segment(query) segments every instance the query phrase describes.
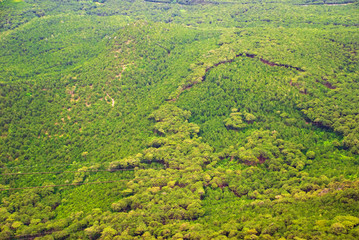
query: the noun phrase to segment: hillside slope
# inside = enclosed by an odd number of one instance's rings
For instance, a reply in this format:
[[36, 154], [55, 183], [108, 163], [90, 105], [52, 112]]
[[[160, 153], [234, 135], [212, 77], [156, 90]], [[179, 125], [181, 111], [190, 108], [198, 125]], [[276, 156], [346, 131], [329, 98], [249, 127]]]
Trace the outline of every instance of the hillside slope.
[[111, 0], [91, 1], [5, 0], [0, 2], [0, 169], [0, 239], [357, 239], [359, 235], [359, 166], [359, 118], [358, 3], [354, 1], [243, 1], [125, 1]]

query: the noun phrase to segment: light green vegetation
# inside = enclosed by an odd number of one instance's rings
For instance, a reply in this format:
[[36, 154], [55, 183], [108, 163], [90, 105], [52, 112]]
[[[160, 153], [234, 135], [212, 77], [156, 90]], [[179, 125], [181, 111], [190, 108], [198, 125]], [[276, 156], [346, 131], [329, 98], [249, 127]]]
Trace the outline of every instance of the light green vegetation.
[[266, 1], [128, 1], [110, 0], [92, 1], [6, 0], [0, 2], [0, 218], [0, 239], [34, 238], [39, 239], [358, 239], [359, 235], [359, 167], [359, 120], [358, 1], [316, 1], [294, 0]]

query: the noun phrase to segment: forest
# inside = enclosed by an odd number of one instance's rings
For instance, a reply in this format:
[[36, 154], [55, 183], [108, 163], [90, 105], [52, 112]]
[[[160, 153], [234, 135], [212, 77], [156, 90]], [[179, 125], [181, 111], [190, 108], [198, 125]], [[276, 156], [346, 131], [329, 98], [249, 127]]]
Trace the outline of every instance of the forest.
[[250, 240], [359, 239], [359, 0], [62, 0], [0, 0], [0, 239], [34, 239], [38, 240], [83, 239], [241, 239]]

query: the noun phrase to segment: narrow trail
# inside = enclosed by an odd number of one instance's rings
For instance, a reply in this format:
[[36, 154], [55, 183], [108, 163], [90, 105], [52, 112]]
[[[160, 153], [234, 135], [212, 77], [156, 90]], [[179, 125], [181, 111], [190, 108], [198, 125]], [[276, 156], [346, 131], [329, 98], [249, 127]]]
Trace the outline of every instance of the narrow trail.
[[120, 82], [121, 80], [123, 72], [126, 70], [127, 65], [123, 65], [121, 72], [115, 77], [117, 77]]
[[204, 75], [202, 76], [200, 81], [196, 81], [190, 84], [186, 84], [185, 86], [182, 86], [182, 90], [174, 97], [166, 101], [171, 102], [175, 102], [183, 92], [192, 88], [193, 86], [205, 81], [207, 76], [207, 73], [212, 69], [220, 65], [228, 63], [231, 63], [240, 57], [246, 57], [256, 59], [258, 59], [263, 63], [269, 66], [274, 67], [283, 67], [301, 72], [305, 72], [306, 71], [301, 68], [297, 67], [287, 64], [285, 64], [275, 63], [265, 59], [255, 54], [245, 53], [240, 53], [234, 56], [234, 58], [223, 61], [216, 63], [211, 66], [206, 68], [205, 71]]
[[[267, 65], [272, 66], [284, 67], [290, 69], [294, 69], [301, 72], [305, 72], [304, 70], [298, 67], [292, 66], [293, 65], [283, 64], [279, 64], [272, 62], [269, 61], [260, 57], [259, 58], [259, 60], [263, 63]], [[254, 54], [245, 54], [246, 57], [255, 58], [257, 58], [258, 56]]]
[[295, 4], [293, 5], [302, 6], [343, 6], [352, 4], [355, 2], [348, 2], [346, 3], [321, 3], [305, 4]]
[[115, 104], [115, 100], [107, 93], [106, 94], [108, 98], [110, 98], [112, 103], [111, 104], [113, 108]]
[[102, 170], [90, 170], [78, 171], [80, 170], [72, 171], [55, 171], [37, 172], [23, 172], [25, 173], [20, 172], [4, 173], [0, 174], [0, 176], [21, 175], [36, 175], [53, 174], [58, 174], [73, 173], [77, 173], [94, 172], [107, 172], [124, 171], [132, 171], [136, 169], [117, 169], [113, 170], [105, 169]]
[[[176, 2], [176, 4], [189, 6], [200, 5], [206, 5], [210, 4], [215, 5], [232, 4], [252, 4], [249, 2], [244, 3], [231, 1], [222, 2], [212, 1], [196, 0], [192, 0], [194, 1], [184, 2], [180, 2], [182, 1]], [[173, 1], [167, 0], [145, 0], [143, 1], [157, 4], [174, 4]]]

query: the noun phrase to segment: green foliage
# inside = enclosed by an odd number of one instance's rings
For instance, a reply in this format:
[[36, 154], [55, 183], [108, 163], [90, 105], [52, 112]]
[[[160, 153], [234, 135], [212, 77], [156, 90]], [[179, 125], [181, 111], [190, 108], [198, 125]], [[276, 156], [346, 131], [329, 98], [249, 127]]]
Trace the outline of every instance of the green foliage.
[[359, 238], [358, 127], [358, 1], [306, 1], [300, 0], [251, 2], [239, 0], [231, 1], [172, 1], [68, 0], [60, 1], [38, 0], [5, 0], [0, 2], [0, 207], [0, 239], [34, 238], [49, 239], [355, 239]]
[[235, 148], [231, 147], [227, 150], [224, 151], [221, 155], [222, 158], [230, 157], [232, 161], [235, 160], [244, 163], [248, 165], [252, 165], [260, 163], [266, 163], [266, 167], [267, 165], [270, 170], [276, 170], [278, 171], [286, 167], [286, 165], [301, 170], [303, 169], [306, 161], [306, 158], [302, 152], [303, 146], [294, 144], [290, 142], [287, 142], [277, 137], [277, 132], [263, 131], [254, 131], [246, 140], [246, 144], [240, 147]]
[[238, 112], [238, 109], [234, 108], [233, 110], [232, 108], [232, 113], [230, 114], [230, 118], [225, 119], [224, 122], [226, 127], [228, 128], [235, 129], [239, 129], [244, 128], [248, 125], [245, 123], [253, 123], [256, 118], [253, 114], [246, 112]]

